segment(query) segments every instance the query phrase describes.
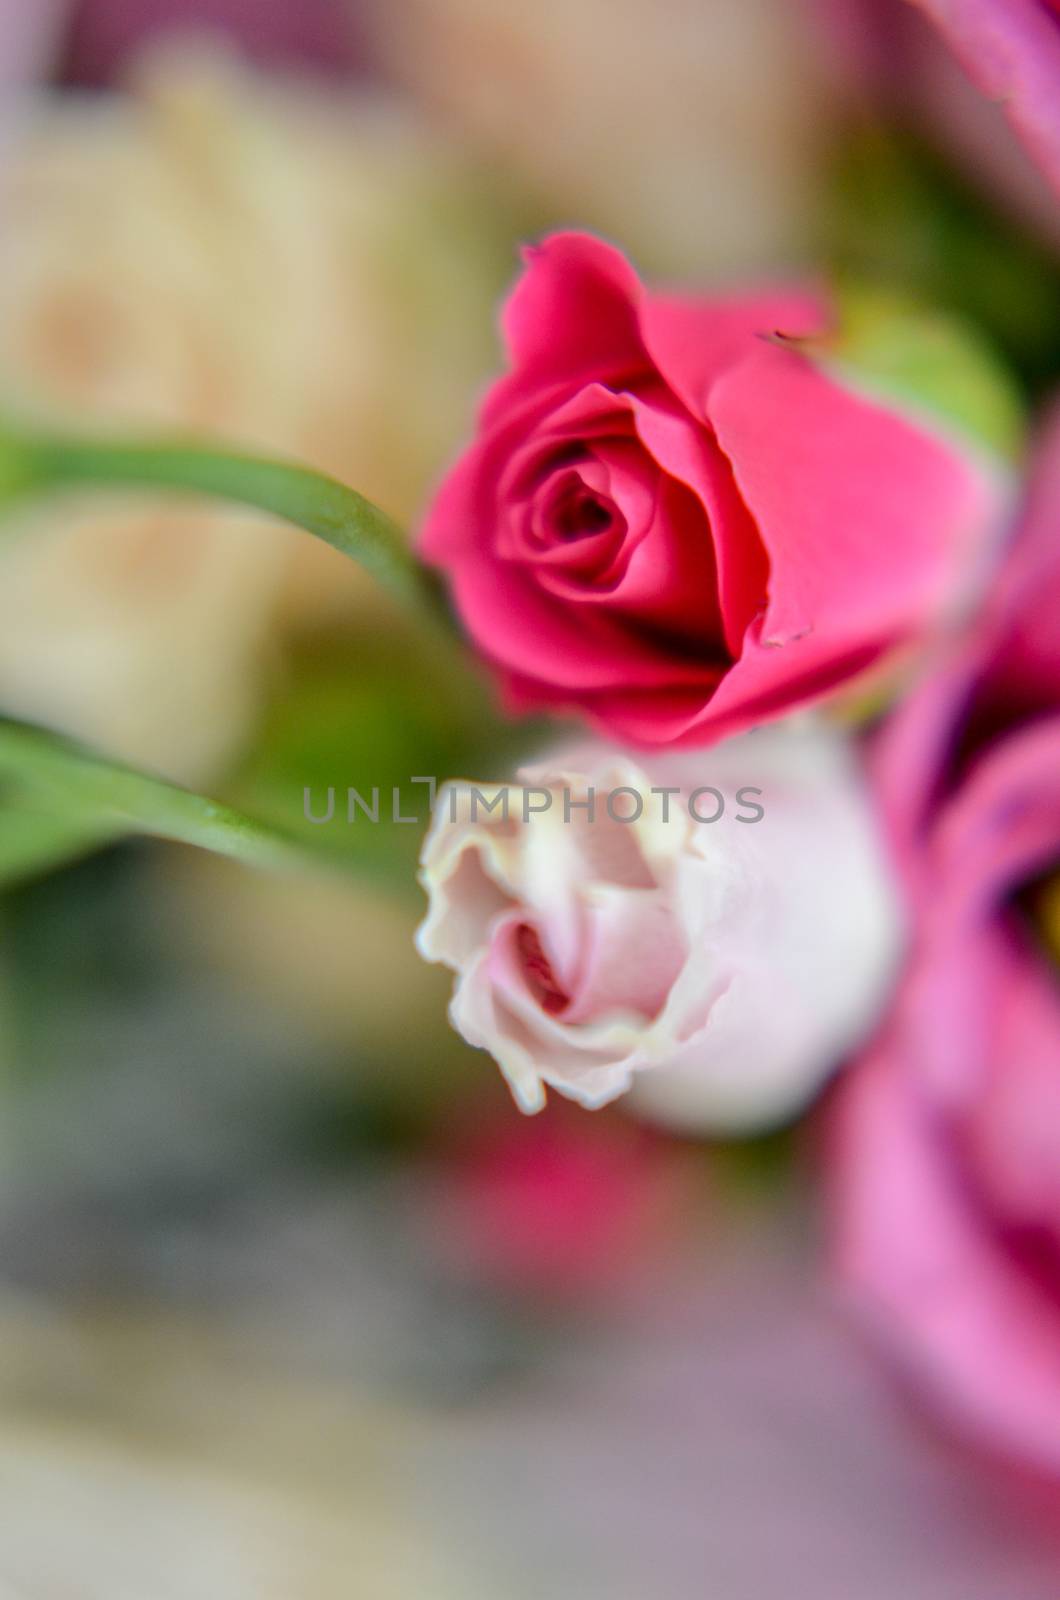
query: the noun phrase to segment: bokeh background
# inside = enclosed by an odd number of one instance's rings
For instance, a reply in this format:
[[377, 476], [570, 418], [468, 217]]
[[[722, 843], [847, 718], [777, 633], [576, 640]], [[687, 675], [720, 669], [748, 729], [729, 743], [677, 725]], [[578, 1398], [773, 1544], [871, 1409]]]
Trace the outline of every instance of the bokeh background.
[[[173, 847], [48, 840], [38, 862], [0, 858], [0, 1597], [21, 1600], [529, 1600], [545, 1593], [580, 1599], [1049, 1600], [1060, 1581], [1055, 1509], [1037, 1484], [1004, 1477], [928, 1427], [865, 1352], [824, 1272], [813, 1179], [817, 1125], [731, 1146], [665, 1137], [618, 1111], [517, 1116], [494, 1068], [446, 1029], [446, 977], [414, 956], [416, 828], [328, 829], [334, 871], [270, 877]], [[647, 276], [704, 284], [822, 270], [865, 273], [975, 319], [1035, 402], [1060, 370], [1057, 209], [1000, 115], [975, 94], [917, 14], [898, 0], [539, 0], [136, 0], [0, 0], [0, 390], [28, 414], [80, 426], [180, 429], [303, 458], [355, 485], [411, 527], [498, 360], [494, 311], [524, 241], [557, 224], [595, 228], [627, 249]], [[0, 554], [0, 706], [298, 831], [305, 788], [390, 786], [417, 774], [498, 774], [533, 743], [534, 729], [505, 727], [350, 564], [305, 537], [241, 513], [99, 498], [40, 506]]]

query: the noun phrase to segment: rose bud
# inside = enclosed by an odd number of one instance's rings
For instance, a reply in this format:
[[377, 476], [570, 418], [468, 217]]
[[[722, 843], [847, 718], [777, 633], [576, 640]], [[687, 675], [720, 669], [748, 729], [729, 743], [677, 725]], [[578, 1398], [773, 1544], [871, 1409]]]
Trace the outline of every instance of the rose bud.
[[469, 1043], [491, 1051], [523, 1111], [540, 1110], [547, 1085], [590, 1108], [610, 1102], [636, 1083], [639, 1101], [662, 1121], [693, 1128], [745, 1129], [773, 1123], [797, 1109], [874, 1020], [894, 961], [898, 928], [884, 860], [851, 751], [837, 732], [787, 727], [756, 731], [713, 750], [708, 763], [688, 752], [659, 758], [646, 770], [615, 749], [590, 743], [521, 772], [519, 786], [448, 784], [439, 792], [420, 875], [431, 904], [416, 938], [421, 954], [457, 972], [450, 1020]]
[[441, 486], [422, 531], [421, 554], [448, 573], [457, 607], [475, 643], [498, 669], [512, 706], [576, 708], [616, 738], [644, 745], [704, 744], [845, 688], [937, 628], [984, 565], [1007, 497], [1001, 475], [949, 425], [928, 421], [936, 395], [902, 415], [879, 372], [866, 377], [865, 394], [824, 336], [835, 311], [822, 296], [801, 290], [700, 299], [648, 292], [620, 252], [587, 235], [561, 234], [532, 250], [502, 319], [512, 367], [483, 403], [478, 437]]

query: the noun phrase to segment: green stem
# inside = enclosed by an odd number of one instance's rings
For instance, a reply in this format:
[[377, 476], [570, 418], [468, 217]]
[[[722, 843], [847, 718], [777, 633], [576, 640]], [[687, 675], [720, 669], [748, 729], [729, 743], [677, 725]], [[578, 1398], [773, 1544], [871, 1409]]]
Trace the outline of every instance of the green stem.
[[[109, 762], [66, 740], [26, 724], [0, 719], [0, 785], [12, 786], [17, 797], [32, 799], [59, 832], [64, 826], [83, 830], [86, 844], [95, 834], [97, 842], [131, 833], [190, 844], [261, 868], [304, 868], [312, 858], [291, 839], [224, 806], [168, 782]], [[26, 844], [32, 854], [38, 847], [34, 839]]]
[[348, 557], [354, 559], [399, 596], [438, 608], [438, 593], [430, 574], [416, 561], [401, 530], [383, 512], [356, 491], [327, 476], [296, 464], [226, 452], [188, 441], [136, 443], [37, 436], [6, 425], [0, 428], [0, 476], [9, 493], [21, 495], [60, 488], [132, 486], [170, 490], [218, 498], [249, 506], [305, 529]]
[[[445, 615], [438, 586], [413, 555], [401, 531], [383, 512], [355, 491], [326, 476], [295, 464], [229, 453], [189, 442], [132, 443], [45, 437], [11, 426], [0, 416], [0, 514], [7, 503], [59, 489], [137, 487], [209, 496], [248, 506], [302, 527], [361, 565], [402, 598], [416, 603], [423, 621], [438, 624]], [[135, 833], [189, 843], [263, 868], [321, 866], [324, 860], [280, 832], [161, 779], [114, 764], [52, 734], [0, 717], [0, 881], [11, 881], [104, 841]], [[454, 635], [445, 629], [445, 651], [453, 653]], [[441, 644], [441, 627], [428, 629]], [[460, 652], [461, 671], [467, 671], [466, 657]]]

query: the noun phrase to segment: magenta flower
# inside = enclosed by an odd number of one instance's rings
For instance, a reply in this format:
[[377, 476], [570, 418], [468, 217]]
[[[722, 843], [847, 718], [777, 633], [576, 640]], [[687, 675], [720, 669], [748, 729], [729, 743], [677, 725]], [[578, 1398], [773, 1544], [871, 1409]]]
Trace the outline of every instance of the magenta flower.
[[1045, 441], [1025, 525], [985, 631], [897, 716], [881, 751], [881, 784], [919, 929], [904, 987], [890, 1024], [842, 1091], [837, 1124], [836, 1189], [839, 1265], [846, 1283], [885, 1341], [954, 1418], [983, 1439], [1060, 1471], [1060, 990], [1047, 932], [1060, 852], [1060, 416]]

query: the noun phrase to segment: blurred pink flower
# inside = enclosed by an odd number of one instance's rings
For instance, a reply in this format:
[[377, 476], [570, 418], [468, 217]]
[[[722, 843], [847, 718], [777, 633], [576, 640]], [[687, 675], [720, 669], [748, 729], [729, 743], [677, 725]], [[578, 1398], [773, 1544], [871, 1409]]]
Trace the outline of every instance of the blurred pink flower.
[[991, 613], [965, 653], [929, 682], [894, 720], [880, 751], [880, 780], [918, 926], [908, 974], [893, 1017], [840, 1093], [836, 1124], [835, 1193], [840, 1274], [885, 1341], [954, 1417], [981, 1438], [1060, 1471], [1060, 991], [1049, 936], [1037, 897], [1060, 862], [1060, 414], [1045, 436], [1022, 532]]
[[690, 1229], [697, 1194], [692, 1175], [678, 1148], [646, 1130], [612, 1116], [586, 1120], [558, 1103], [533, 1121], [493, 1116], [452, 1132], [430, 1172], [425, 1213], [432, 1246], [449, 1270], [498, 1290], [563, 1299], [594, 1297], [633, 1285], [671, 1253], [676, 1240]]
[[35, 80], [43, 70], [49, 58], [63, 14], [64, 0], [34, 0], [30, 5], [24, 0], [0, 0], [0, 92]]
[[1001, 104], [1021, 140], [1056, 192], [1060, 195], [1060, 11], [1055, 0], [915, 0], [935, 24], [975, 84], [989, 98]]
[[[68, 81], [96, 85], [112, 81], [142, 46], [164, 34], [213, 32], [226, 38], [254, 60], [273, 65], [301, 66], [332, 72], [348, 70], [355, 62], [354, 7], [332, 0], [201, 0], [65, 0], [66, 26], [60, 66]], [[25, 8], [30, 11], [40, 0], [33, 0]]]
[[882, 107], [911, 115], [1002, 203], [1059, 243], [1056, 197], [1060, 190], [1060, 10], [1053, 0], [883, 0], [807, 0], [837, 86], [860, 107]]

